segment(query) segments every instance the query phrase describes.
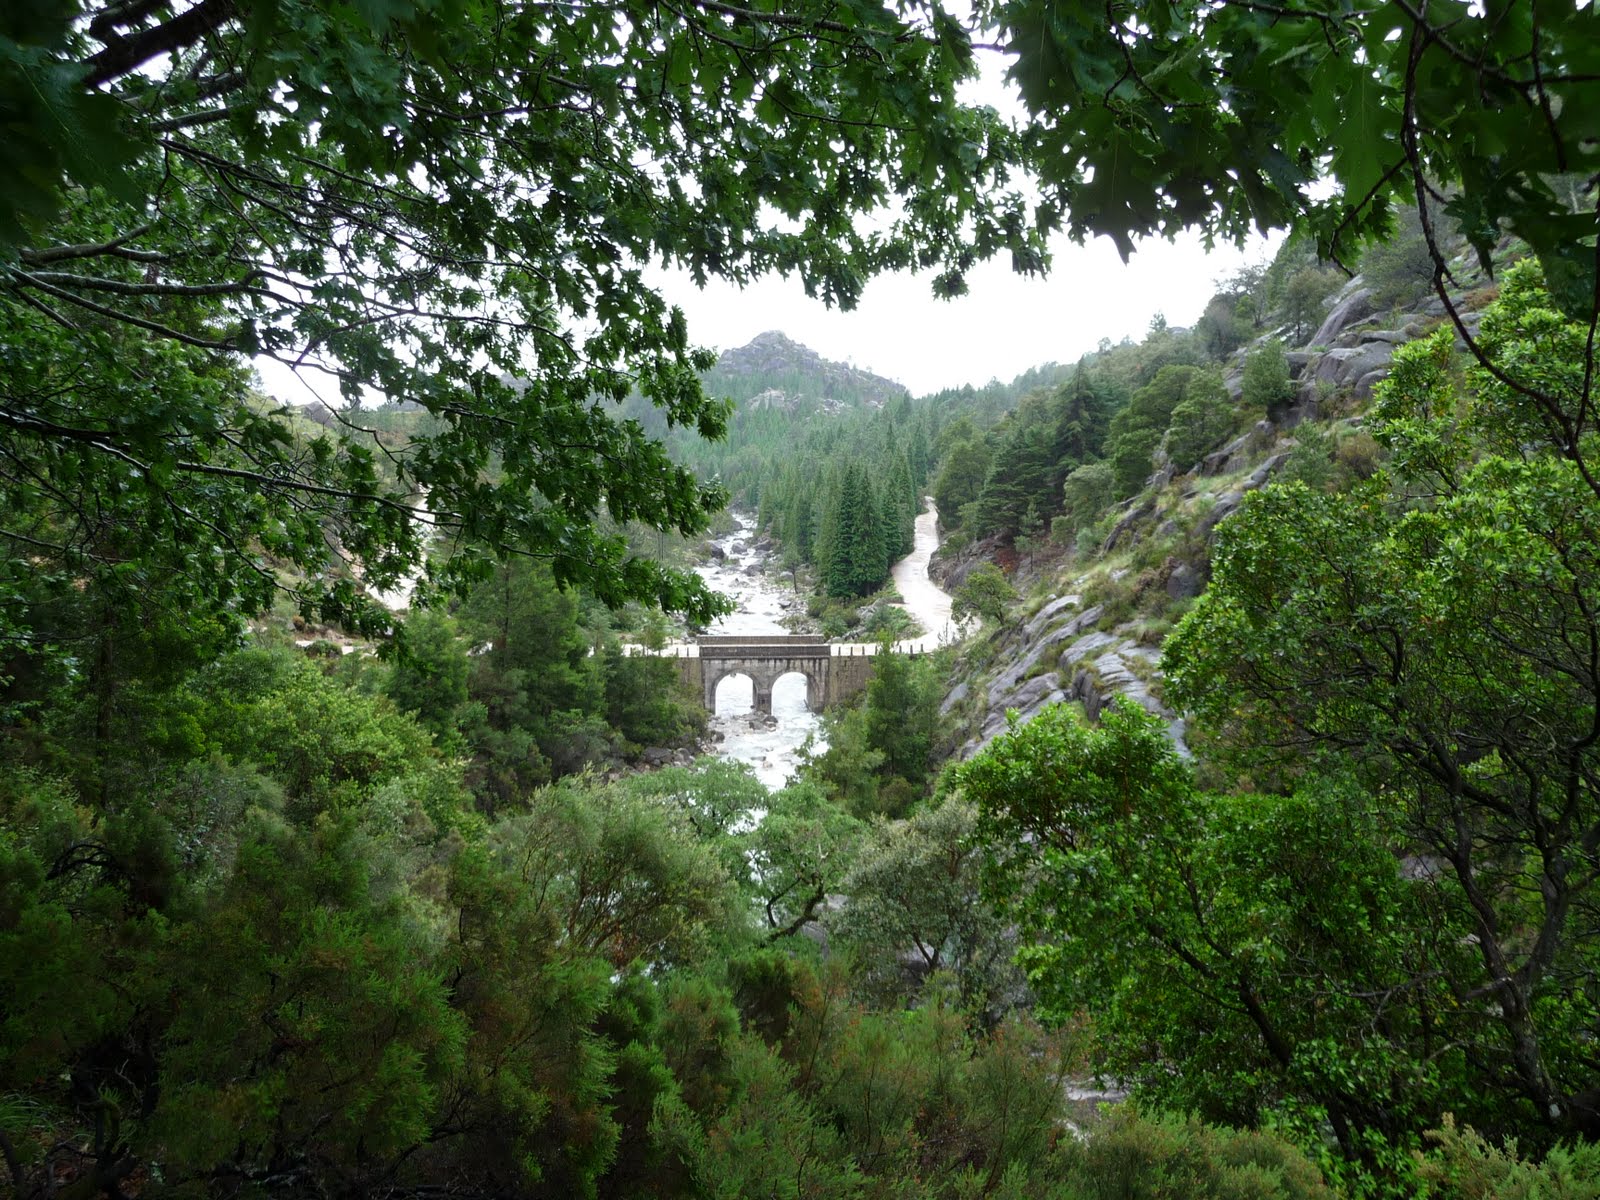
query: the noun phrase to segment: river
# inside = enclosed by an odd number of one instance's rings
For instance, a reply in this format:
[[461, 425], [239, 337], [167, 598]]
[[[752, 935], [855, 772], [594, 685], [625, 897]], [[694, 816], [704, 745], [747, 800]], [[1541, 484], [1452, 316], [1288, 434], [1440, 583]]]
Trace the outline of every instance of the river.
[[[806, 708], [804, 678], [789, 674], [774, 686], [771, 720], [754, 712], [752, 682], [742, 675], [726, 679], [719, 685], [710, 729], [721, 736], [717, 753], [748, 765], [766, 786], [779, 789], [795, 774], [808, 739], [814, 753], [825, 748], [819, 717]], [[711, 587], [734, 600], [737, 610], [708, 629], [711, 634], [745, 636], [788, 633], [781, 618], [804, 610], [805, 598], [767, 572], [763, 554], [756, 549], [755, 519], [735, 512], [736, 530], [714, 541], [725, 557], [696, 569]], [[960, 632], [951, 619], [951, 597], [928, 578], [928, 562], [938, 545], [937, 512], [930, 501], [915, 523], [914, 550], [892, 568], [892, 577], [903, 606], [925, 631], [922, 636], [897, 644], [897, 649], [922, 652], [957, 639]]]

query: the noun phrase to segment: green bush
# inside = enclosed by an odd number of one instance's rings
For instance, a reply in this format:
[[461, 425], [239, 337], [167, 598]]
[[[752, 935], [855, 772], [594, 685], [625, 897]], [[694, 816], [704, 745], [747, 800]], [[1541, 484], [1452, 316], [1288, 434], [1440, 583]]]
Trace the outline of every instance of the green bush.
[[1418, 1179], [1429, 1186], [1427, 1194], [1433, 1200], [1600, 1200], [1600, 1144], [1582, 1143], [1554, 1148], [1537, 1165], [1519, 1157], [1514, 1140], [1503, 1147], [1497, 1147], [1469, 1128], [1459, 1128], [1447, 1117], [1442, 1129], [1426, 1135], [1436, 1148], [1418, 1159]]
[[1125, 1106], [1080, 1147], [1070, 1152], [1072, 1163], [1064, 1195], [1079, 1200], [1109, 1200], [1134, 1197], [1166, 1200], [1335, 1200], [1335, 1195], [1311, 1161], [1290, 1143], [1270, 1133], [1230, 1130], [1207, 1125], [1193, 1118], [1142, 1115]]
[[1264, 412], [1289, 403], [1295, 397], [1283, 343], [1273, 338], [1256, 348], [1247, 355], [1243, 369], [1242, 401], [1251, 412]]

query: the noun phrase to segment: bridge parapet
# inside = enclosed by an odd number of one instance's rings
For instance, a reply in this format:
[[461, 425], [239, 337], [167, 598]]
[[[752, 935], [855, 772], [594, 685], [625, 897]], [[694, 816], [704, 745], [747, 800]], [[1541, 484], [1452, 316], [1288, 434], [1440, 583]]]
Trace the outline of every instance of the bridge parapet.
[[756, 659], [826, 659], [832, 657], [832, 648], [825, 642], [794, 643], [756, 642], [737, 645], [708, 645], [702, 642], [700, 646], [700, 658], [715, 660]]
[[758, 635], [702, 635], [695, 640], [701, 647], [712, 646], [789, 645], [830, 644], [827, 639], [819, 635], [791, 634], [762, 634]]
[[[808, 708], [830, 707], [862, 691], [872, 677], [875, 658], [881, 648], [879, 644], [831, 642], [814, 635], [767, 635], [712, 635], [651, 650], [641, 646], [624, 646], [624, 653], [676, 658], [683, 684], [702, 695], [707, 711], [715, 712], [715, 690], [721, 679], [733, 674], [743, 674], [752, 679], [756, 711], [771, 714], [771, 689], [778, 678], [787, 673], [801, 673], [806, 679]], [[915, 655], [921, 652], [915, 643], [903, 643], [892, 648], [897, 652]]]

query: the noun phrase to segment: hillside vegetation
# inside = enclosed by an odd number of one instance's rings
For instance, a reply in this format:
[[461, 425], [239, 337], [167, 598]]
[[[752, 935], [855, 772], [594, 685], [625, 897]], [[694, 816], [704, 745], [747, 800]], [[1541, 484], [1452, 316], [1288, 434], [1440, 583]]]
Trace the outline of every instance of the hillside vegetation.
[[[1594, 1197], [1600, 1192], [1600, 382], [1600, 52], [1592, 5], [1562, 0], [1164, 0], [1160, 2], [784, 0], [511, 4], [493, 0], [17, 0], [0, 6], [0, 1184], [15, 1200], [1012, 1200]], [[1277, 259], [1227, 280], [1196, 321], [988, 386], [921, 398], [771, 334], [715, 363], [662, 281], [736, 288], [776, 274], [847, 310], [875, 276], [920, 270], [938, 298], [960, 297], [985, 261], [1041, 273], [1061, 236], [1135, 242], [1184, 230], [1212, 239], [1286, 230]], [[776, 792], [705, 748], [673, 662], [630, 655], [727, 609], [694, 568], [698, 541], [736, 493], [825, 628], [895, 636], [881, 580], [927, 493], [947, 524], [946, 574], [975, 635], [957, 652], [875, 656], [859, 703], [827, 713], [797, 775]], [[291, 371], [323, 399], [301, 411], [264, 402], [254, 370]], [[1005, 75], [1011, 112], [970, 100], [989, 63]]]

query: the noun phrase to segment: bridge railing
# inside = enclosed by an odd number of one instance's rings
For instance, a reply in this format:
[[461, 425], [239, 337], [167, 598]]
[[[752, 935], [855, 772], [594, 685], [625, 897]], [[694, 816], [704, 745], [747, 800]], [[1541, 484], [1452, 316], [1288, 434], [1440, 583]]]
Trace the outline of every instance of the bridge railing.
[[767, 635], [704, 635], [696, 639], [697, 643], [702, 646], [758, 646], [781, 645], [828, 645], [828, 639], [819, 635], [771, 634]]
[[[625, 644], [622, 649], [625, 656], [645, 656], [679, 658], [736, 659], [745, 658], [786, 658], [817, 659], [833, 657], [873, 657], [880, 651], [878, 643], [854, 643], [832, 642], [802, 635], [773, 636], [702, 637], [696, 641], [670, 643], [657, 650], [634, 644]], [[895, 652], [913, 657], [924, 652], [912, 643], [894, 645]]]
[[754, 641], [735, 644], [708, 644], [703, 641], [699, 644], [699, 656], [704, 659], [717, 660], [764, 659], [782, 658], [793, 659], [825, 659], [833, 656], [833, 648], [828, 642], [815, 640], [802, 642], [774, 642]]

